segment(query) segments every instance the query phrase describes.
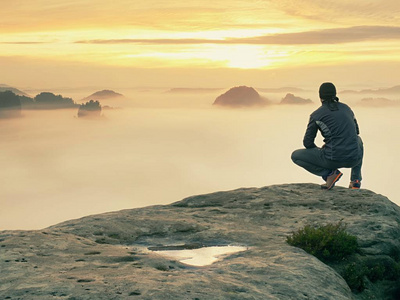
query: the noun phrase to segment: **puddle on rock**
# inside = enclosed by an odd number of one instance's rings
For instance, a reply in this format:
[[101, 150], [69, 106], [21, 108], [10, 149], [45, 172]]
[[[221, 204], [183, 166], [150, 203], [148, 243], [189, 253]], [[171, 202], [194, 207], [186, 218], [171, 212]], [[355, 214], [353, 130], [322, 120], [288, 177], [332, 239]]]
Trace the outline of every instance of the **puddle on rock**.
[[209, 247], [189, 248], [184, 245], [181, 246], [172, 246], [150, 247], [148, 249], [160, 255], [177, 260], [183, 263], [194, 266], [206, 266], [211, 264], [217, 261], [230, 254], [231, 254], [248, 250], [248, 247], [240, 246], [213, 246]]

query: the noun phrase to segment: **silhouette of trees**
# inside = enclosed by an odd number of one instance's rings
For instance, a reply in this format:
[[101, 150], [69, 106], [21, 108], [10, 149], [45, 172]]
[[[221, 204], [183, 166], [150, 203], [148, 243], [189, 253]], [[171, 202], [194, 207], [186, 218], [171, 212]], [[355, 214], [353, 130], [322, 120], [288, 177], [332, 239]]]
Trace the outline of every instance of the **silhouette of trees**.
[[19, 97], [11, 91], [3, 91], [5, 92], [0, 92], [0, 117], [17, 117], [21, 116], [21, 103]]
[[35, 97], [34, 100], [36, 108], [45, 109], [66, 108], [72, 108], [76, 106], [75, 102], [70, 98], [65, 98], [60, 95], [56, 95], [52, 93], [48, 92], [42, 92]]
[[90, 101], [80, 105], [78, 112], [78, 117], [100, 117], [102, 108], [99, 101], [95, 101], [91, 100]]
[[20, 95], [19, 98], [21, 103], [22, 109], [32, 109], [35, 104], [34, 99], [30, 97]]

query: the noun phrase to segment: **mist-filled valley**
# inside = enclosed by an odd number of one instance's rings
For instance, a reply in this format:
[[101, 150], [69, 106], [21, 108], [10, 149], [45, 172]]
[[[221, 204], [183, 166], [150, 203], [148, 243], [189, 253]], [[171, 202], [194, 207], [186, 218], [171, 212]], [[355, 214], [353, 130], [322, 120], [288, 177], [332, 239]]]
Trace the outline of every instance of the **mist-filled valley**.
[[[62, 221], [87, 215], [123, 209], [170, 203], [192, 195], [246, 187], [259, 187], [274, 184], [301, 182], [323, 183], [321, 179], [294, 165], [290, 158], [292, 151], [302, 147], [302, 141], [310, 113], [320, 105], [316, 92], [304, 91], [298, 95], [313, 100], [313, 104], [301, 105], [278, 105], [279, 101], [286, 93], [260, 93], [271, 101], [270, 105], [260, 108], [219, 108], [212, 105], [215, 98], [225, 91], [196, 91], [177, 93], [160, 90], [141, 90], [137, 91], [122, 91], [126, 99], [102, 101], [102, 105], [109, 105], [115, 109], [103, 110], [103, 118], [91, 120], [76, 118], [77, 110], [66, 109], [52, 110], [23, 110], [20, 118], [0, 119], [0, 136], [1, 150], [0, 229], [40, 229]], [[399, 106], [379, 107], [359, 104], [363, 95], [353, 94], [343, 95], [339, 94], [340, 100], [350, 105], [357, 117], [365, 147], [362, 187], [384, 195], [399, 205], [400, 195], [394, 181], [400, 168], [396, 155], [400, 145], [400, 133]], [[350, 170], [342, 169], [344, 175], [337, 185], [348, 187]], [[83, 92], [76, 92], [72, 97], [79, 96], [82, 100]], [[317, 144], [322, 146], [322, 139], [319, 134]]]

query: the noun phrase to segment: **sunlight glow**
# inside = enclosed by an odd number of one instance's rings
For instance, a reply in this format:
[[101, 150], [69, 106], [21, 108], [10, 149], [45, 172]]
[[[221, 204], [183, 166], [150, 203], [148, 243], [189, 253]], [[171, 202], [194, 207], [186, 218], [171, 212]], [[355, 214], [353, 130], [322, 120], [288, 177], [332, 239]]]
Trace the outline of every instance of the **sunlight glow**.
[[[302, 0], [298, 2], [290, 0], [277, 1], [273, 0], [203, 1], [183, 1], [177, 0], [165, 1], [151, 0], [139, 3], [126, 0], [114, 2], [103, 0], [56, 0], [52, 1], [39, 0], [35, 1], [3, 1], [0, 29], [0, 66], [8, 83], [12, 73], [17, 82], [28, 71], [47, 69], [43, 74], [58, 74], [58, 66], [78, 67], [84, 69], [110, 68], [136, 71], [140, 69], [172, 69], [202, 71], [225, 69], [274, 71], [281, 70], [289, 77], [293, 68], [300, 70], [330, 66], [338, 66], [345, 69], [351, 64], [363, 64], [386, 65], [396, 71], [400, 58], [398, 54], [400, 50], [400, 15], [392, 13], [400, 8], [398, 0], [387, 0], [384, 5], [375, 2], [365, 6], [363, 0], [346, 1], [340, 0], [322, 6], [315, 0]], [[44, 82], [51, 82], [54, 75], [48, 75]], [[19, 69], [15, 65], [16, 60], [20, 60]], [[27, 64], [34, 67], [26, 68]]]

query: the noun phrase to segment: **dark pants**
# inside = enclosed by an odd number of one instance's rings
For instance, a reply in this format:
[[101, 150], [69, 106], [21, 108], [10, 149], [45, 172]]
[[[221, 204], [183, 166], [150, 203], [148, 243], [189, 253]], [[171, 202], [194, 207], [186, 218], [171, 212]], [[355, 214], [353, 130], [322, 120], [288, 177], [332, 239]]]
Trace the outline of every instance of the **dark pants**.
[[359, 143], [360, 151], [361, 155], [359, 159], [351, 161], [338, 161], [330, 160], [325, 157], [323, 149], [321, 148], [300, 149], [293, 152], [291, 157], [293, 162], [303, 168], [315, 175], [324, 177], [330, 174], [334, 170], [341, 168], [351, 168], [351, 181], [358, 180], [362, 179], [361, 171], [363, 156], [363, 144], [361, 138], [359, 138]]

